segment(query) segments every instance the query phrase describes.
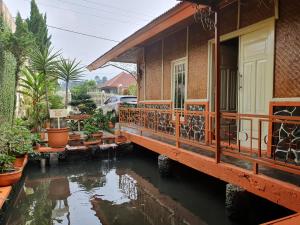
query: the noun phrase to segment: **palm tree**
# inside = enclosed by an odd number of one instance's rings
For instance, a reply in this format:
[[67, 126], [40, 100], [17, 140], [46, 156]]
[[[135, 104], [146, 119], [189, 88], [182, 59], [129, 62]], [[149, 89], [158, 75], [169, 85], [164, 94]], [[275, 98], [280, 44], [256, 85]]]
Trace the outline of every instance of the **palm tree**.
[[68, 96], [69, 82], [72, 81], [77, 81], [81, 78], [84, 71], [84, 67], [80, 67], [80, 61], [76, 62], [76, 59], [71, 60], [67, 59], [61, 58], [57, 66], [58, 72], [58, 79], [65, 81], [66, 85], [65, 94], [66, 94], [65, 99], [65, 108], [67, 108], [68, 102]]
[[19, 92], [26, 96], [27, 96], [31, 99], [32, 103], [33, 114], [31, 116], [33, 119], [34, 126], [35, 130], [38, 130], [39, 124], [40, 126], [42, 122], [41, 113], [43, 106], [43, 101], [44, 103], [46, 93], [45, 90], [46, 83], [42, 74], [33, 72], [30, 68], [27, 67], [21, 70], [22, 77], [20, 79], [20, 84], [21, 90], [19, 90]]
[[53, 48], [48, 47], [42, 50], [41, 50], [37, 48], [33, 51], [30, 58], [31, 58], [31, 65], [33, 70], [43, 76], [44, 79], [46, 84], [45, 87], [45, 94], [47, 111], [47, 115], [49, 115], [49, 98], [48, 87], [50, 83], [56, 75], [57, 71], [57, 68], [58, 58], [60, 55], [60, 51], [54, 52], [53, 54]]

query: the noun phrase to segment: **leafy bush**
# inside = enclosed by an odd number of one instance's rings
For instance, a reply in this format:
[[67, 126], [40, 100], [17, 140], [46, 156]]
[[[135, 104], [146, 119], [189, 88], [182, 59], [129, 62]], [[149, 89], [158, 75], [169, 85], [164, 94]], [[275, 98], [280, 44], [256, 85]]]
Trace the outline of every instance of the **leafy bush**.
[[11, 156], [6, 154], [0, 153], [0, 173], [6, 172], [12, 170], [13, 170], [13, 163], [15, 159], [15, 157]]
[[17, 156], [22, 155], [33, 152], [32, 146], [33, 140], [33, 136], [28, 129], [23, 126], [14, 125], [12, 126], [5, 124], [0, 126], [0, 150], [2, 154], [4, 154], [12, 156]]
[[100, 129], [96, 126], [91, 123], [86, 123], [84, 126], [84, 134], [86, 134], [88, 138], [86, 139], [90, 140], [93, 139], [92, 136], [92, 134], [99, 132]]

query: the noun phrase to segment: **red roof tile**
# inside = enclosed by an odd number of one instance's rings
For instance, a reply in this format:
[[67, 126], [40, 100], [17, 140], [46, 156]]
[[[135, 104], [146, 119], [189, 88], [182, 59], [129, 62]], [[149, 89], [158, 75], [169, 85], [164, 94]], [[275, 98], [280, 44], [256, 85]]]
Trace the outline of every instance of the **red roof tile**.
[[136, 84], [136, 80], [135, 79], [132, 75], [125, 72], [122, 72], [113, 78], [107, 81], [102, 87], [102, 88], [109, 87], [114, 87], [118, 88], [121, 84], [122, 86], [122, 88], [126, 88], [133, 84]]

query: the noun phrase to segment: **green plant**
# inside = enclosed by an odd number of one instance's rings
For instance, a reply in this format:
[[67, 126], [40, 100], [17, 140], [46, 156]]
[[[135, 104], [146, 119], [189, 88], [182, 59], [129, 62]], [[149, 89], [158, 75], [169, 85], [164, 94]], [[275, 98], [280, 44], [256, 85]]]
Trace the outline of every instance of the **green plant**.
[[22, 155], [33, 152], [32, 146], [32, 142], [33, 138], [31, 133], [30, 132], [26, 127], [22, 126], [15, 125], [11, 126], [7, 124], [4, 124], [0, 126], [0, 150], [2, 154], [5, 154], [11, 156], [17, 156]]
[[71, 120], [67, 122], [67, 123], [68, 126], [74, 135], [75, 131], [77, 131], [78, 127], [78, 126], [74, 120]]
[[87, 136], [87, 140], [93, 140], [92, 134], [94, 134], [98, 132], [99, 132], [100, 129], [96, 126], [91, 123], [86, 123], [84, 126], [84, 134], [88, 135]]
[[83, 68], [85, 67], [80, 67], [80, 61], [76, 62], [76, 59], [71, 60], [62, 58], [61, 59], [58, 63], [57, 67], [58, 71], [58, 78], [66, 83], [65, 94], [65, 108], [67, 108], [68, 104], [68, 96], [69, 82], [72, 81], [76, 81], [80, 80], [81, 76], [84, 71]]
[[20, 84], [21, 90], [18, 91], [31, 99], [31, 106], [32, 112], [29, 112], [28, 115], [33, 123], [34, 131], [38, 131], [43, 123], [44, 119], [43, 106], [44, 106], [43, 102], [45, 99], [45, 93], [46, 95], [45, 88], [46, 84], [44, 78], [44, 76], [40, 73], [33, 72], [30, 68], [27, 67], [22, 70], [22, 74], [23, 76], [20, 80]]
[[15, 79], [16, 61], [13, 55], [9, 52], [4, 50], [0, 42], [0, 123], [3, 122], [7, 122], [11, 123], [13, 119], [14, 112], [15, 90]]
[[108, 111], [107, 116], [108, 121], [109, 121], [114, 124], [116, 123], [118, 118], [117, 117], [115, 114], [116, 113], [109, 112]]
[[12, 171], [14, 167], [13, 168], [13, 163], [15, 159], [16, 158], [7, 154], [0, 153], [0, 173], [6, 172], [8, 171]]
[[34, 71], [38, 73], [42, 76], [45, 83], [46, 84], [44, 89], [45, 93], [46, 106], [47, 110], [47, 116], [49, 116], [49, 108], [50, 110], [49, 101], [49, 86], [53, 79], [56, 75], [57, 71], [57, 64], [58, 60], [57, 59], [60, 55], [59, 51], [53, 53], [53, 48], [48, 47], [42, 50], [38, 49], [35, 49], [31, 54], [31, 66]]
[[92, 115], [97, 107], [94, 101], [92, 100], [90, 95], [86, 94], [81, 94], [79, 95], [74, 95], [72, 100], [70, 103], [71, 106], [76, 107], [78, 108], [81, 114], [87, 114]]

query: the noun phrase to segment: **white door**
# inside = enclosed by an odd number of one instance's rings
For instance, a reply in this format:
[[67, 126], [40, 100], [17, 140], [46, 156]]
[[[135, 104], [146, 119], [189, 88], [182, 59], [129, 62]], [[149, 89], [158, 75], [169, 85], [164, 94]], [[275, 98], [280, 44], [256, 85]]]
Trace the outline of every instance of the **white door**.
[[[269, 103], [272, 98], [273, 92], [273, 76], [274, 54], [274, 25], [269, 26], [251, 33], [241, 36], [240, 41], [240, 64], [239, 68], [240, 72], [239, 89], [239, 113], [244, 114], [269, 115]], [[251, 122], [246, 120], [242, 120], [239, 134], [239, 138], [241, 141], [242, 146], [251, 147]], [[252, 148], [258, 148], [258, 119], [254, 119], [252, 122]], [[268, 124], [264, 123], [262, 127], [262, 133], [261, 137], [263, 141], [267, 134], [268, 128], [267, 130]], [[266, 149], [266, 145], [262, 143], [262, 149]]]

